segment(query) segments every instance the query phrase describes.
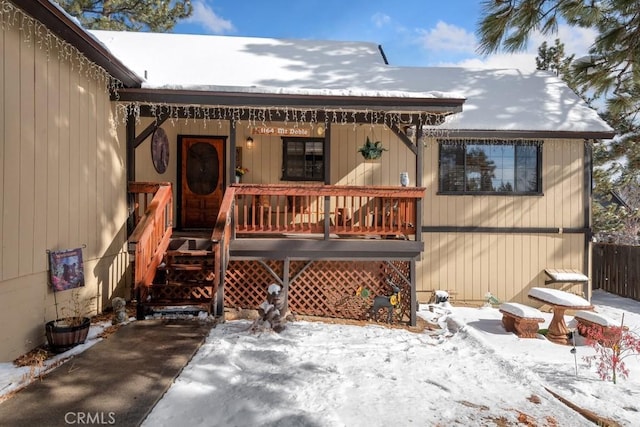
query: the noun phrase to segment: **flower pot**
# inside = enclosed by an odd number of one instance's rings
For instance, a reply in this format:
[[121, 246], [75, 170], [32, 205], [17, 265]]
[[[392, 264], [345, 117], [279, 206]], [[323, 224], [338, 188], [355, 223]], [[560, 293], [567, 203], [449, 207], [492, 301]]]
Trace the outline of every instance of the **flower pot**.
[[378, 152], [380, 153], [373, 153], [363, 154], [363, 159], [364, 157], [365, 161], [373, 161], [381, 159], [382, 155], [382, 152]]
[[235, 183], [240, 183], [240, 176], [236, 175], [235, 176]]
[[45, 326], [46, 330], [46, 335], [49, 346], [52, 351], [56, 353], [60, 353], [68, 350], [76, 346], [85, 342], [90, 328], [90, 319], [87, 317], [83, 317], [78, 325], [74, 324], [77, 322], [68, 323], [67, 319], [59, 319], [47, 322]]

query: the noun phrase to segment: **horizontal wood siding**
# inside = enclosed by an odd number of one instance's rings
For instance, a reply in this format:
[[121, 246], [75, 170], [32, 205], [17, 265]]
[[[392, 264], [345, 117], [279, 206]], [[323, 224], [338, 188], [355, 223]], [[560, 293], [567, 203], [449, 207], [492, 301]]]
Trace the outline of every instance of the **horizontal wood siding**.
[[[420, 300], [428, 300], [432, 289], [441, 289], [453, 291], [456, 299], [477, 302], [483, 301], [485, 293], [490, 292], [502, 301], [510, 300], [533, 304], [526, 296], [529, 287], [544, 286], [545, 277], [543, 272], [544, 268], [570, 268], [584, 270], [584, 234], [566, 234], [512, 233], [506, 232], [482, 233], [428, 232], [423, 234], [425, 250], [418, 264], [418, 294]], [[584, 147], [582, 140], [545, 140], [543, 146], [543, 196], [462, 196], [438, 195], [438, 144], [431, 139], [425, 146], [425, 162], [424, 183], [427, 188], [423, 220], [424, 227], [490, 227], [498, 229], [531, 228], [581, 228], [589, 225], [583, 223], [584, 207], [583, 181]], [[571, 288], [574, 292], [582, 292], [581, 286], [563, 285], [563, 289]]]
[[[55, 43], [41, 43], [20, 32], [19, 25], [6, 25], [0, 32], [0, 41], [3, 51], [0, 67], [0, 91], [3, 103], [0, 115], [0, 241], [0, 321], [5, 327], [0, 336], [0, 362], [7, 361], [44, 342], [44, 322], [55, 318], [54, 297], [47, 284], [48, 257], [47, 251], [85, 246], [84, 251], [86, 286], [83, 290], [87, 297], [94, 298], [93, 310], [98, 311], [108, 304], [114, 293], [125, 295], [128, 261], [126, 250], [126, 172], [124, 139], [119, 139], [113, 116], [112, 107], [104, 81], [87, 72], [88, 65], [81, 66], [75, 55], [58, 54]], [[58, 295], [59, 302], [68, 298], [70, 291]]]

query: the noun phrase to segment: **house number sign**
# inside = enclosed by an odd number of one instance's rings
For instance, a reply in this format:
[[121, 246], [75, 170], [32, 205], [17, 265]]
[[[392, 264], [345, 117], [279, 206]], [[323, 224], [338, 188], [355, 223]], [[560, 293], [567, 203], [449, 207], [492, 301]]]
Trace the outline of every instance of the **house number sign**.
[[294, 128], [272, 127], [254, 127], [252, 130], [252, 134], [261, 135], [287, 136], [309, 137], [311, 133], [310, 129], [304, 128]]

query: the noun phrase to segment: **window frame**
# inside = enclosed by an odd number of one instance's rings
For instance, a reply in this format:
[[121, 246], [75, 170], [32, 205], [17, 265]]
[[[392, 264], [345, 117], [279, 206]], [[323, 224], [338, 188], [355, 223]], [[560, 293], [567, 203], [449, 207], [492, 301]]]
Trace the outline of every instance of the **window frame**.
[[[540, 140], [486, 140], [478, 138], [479, 139], [466, 139], [462, 140], [448, 139], [438, 139], [438, 169], [437, 182], [438, 187], [436, 195], [483, 195], [506, 196], [543, 196], [542, 169], [542, 160], [543, 145], [544, 141]], [[494, 146], [507, 145], [516, 147], [519, 146], [536, 146], [536, 190], [532, 191], [507, 191], [467, 190], [468, 179], [467, 158], [467, 147], [471, 145], [481, 145]], [[443, 146], [451, 146], [453, 145], [459, 145], [464, 148], [463, 155], [463, 190], [443, 190], [442, 167], [443, 161], [442, 157], [443, 151]], [[517, 152], [514, 148], [514, 177], [517, 176]]]
[[[326, 142], [325, 138], [311, 137], [282, 137], [282, 169], [281, 180], [286, 181], [301, 181], [324, 182], [326, 170]], [[288, 143], [304, 143], [304, 151], [303, 156], [306, 156], [308, 143], [317, 143], [322, 142], [322, 158], [321, 177], [314, 177], [306, 175], [306, 171], [303, 177], [290, 175], [288, 164], [290, 160], [287, 154]]]

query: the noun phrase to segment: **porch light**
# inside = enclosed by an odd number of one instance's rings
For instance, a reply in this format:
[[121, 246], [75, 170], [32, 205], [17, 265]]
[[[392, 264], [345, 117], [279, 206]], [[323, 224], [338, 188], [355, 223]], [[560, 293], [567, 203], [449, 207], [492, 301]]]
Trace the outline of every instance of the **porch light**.
[[253, 148], [254, 144], [254, 142], [253, 138], [249, 136], [249, 137], [246, 138], [246, 142], [245, 145], [247, 149], [249, 149]]

